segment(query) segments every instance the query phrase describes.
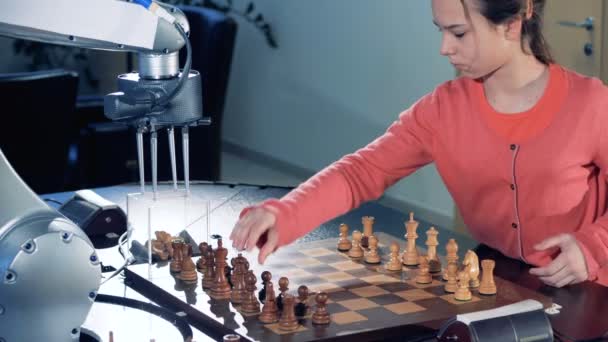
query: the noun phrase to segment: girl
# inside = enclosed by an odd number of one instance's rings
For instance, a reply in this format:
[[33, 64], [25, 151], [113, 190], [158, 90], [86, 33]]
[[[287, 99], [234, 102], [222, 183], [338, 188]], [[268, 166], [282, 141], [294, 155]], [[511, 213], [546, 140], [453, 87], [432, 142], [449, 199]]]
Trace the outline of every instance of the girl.
[[608, 166], [608, 91], [601, 81], [577, 74], [554, 63], [541, 33], [541, 21], [545, 0], [432, 0], [433, 21], [442, 33], [441, 53], [460, 71], [462, 77], [442, 84], [401, 114], [382, 136], [353, 154], [347, 155], [320, 172], [279, 200], [272, 199], [243, 211], [230, 236], [235, 248], [252, 250], [256, 245], [260, 248], [259, 263], [279, 247], [288, 244], [324, 222], [359, 206], [362, 202], [378, 198], [386, 188], [425, 165], [433, 162], [455, 201], [473, 237], [509, 256], [537, 266], [529, 271], [547, 284], [558, 287], [589, 280], [608, 285], [608, 217], [605, 213], [607, 193], [605, 177]]

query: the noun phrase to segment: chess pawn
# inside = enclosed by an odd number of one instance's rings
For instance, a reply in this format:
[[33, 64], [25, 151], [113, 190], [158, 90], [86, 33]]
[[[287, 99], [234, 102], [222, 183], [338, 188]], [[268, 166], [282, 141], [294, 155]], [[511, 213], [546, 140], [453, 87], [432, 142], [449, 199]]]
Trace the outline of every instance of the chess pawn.
[[455, 293], [455, 299], [461, 301], [468, 301], [472, 299], [472, 295], [469, 289], [469, 272], [463, 270], [458, 273], [458, 287]]
[[296, 330], [299, 326], [298, 322], [295, 316], [294, 307], [294, 297], [289, 294], [285, 294], [283, 300], [284, 311], [283, 309], [279, 321], [279, 329], [283, 331], [292, 331]]
[[493, 271], [495, 266], [495, 260], [486, 259], [481, 261], [482, 273], [482, 277], [481, 282], [479, 288], [479, 293], [485, 295], [493, 295], [497, 293], [497, 290], [493, 275]]
[[441, 263], [437, 255], [437, 246], [439, 245], [437, 237], [439, 233], [433, 226], [427, 232], [427, 239], [426, 243], [427, 247], [427, 256], [429, 264], [429, 272], [434, 273], [441, 272]]
[[295, 306], [295, 315], [299, 317], [303, 317], [307, 315], [309, 310], [307, 301], [308, 303], [309, 290], [307, 286], [303, 285], [301, 285], [298, 289], [298, 302]]
[[196, 270], [204, 275], [206, 263], [205, 265], [206, 257], [205, 259], [206, 252], [209, 247], [207, 243], [203, 242], [199, 244], [200, 257], [197, 262], [196, 265]]
[[283, 299], [289, 289], [288, 287], [289, 285], [289, 281], [287, 277], [281, 277], [279, 280], [279, 289], [280, 293], [277, 297], [276, 300], [277, 306], [279, 310], [283, 310]]
[[184, 244], [182, 240], [178, 239], [174, 239], [172, 243], [173, 253], [173, 257], [170, 264], [170, 272], [174, 273], [178, 273], [181, 272], [181, 266], [183, 259], [183, 250], [181, 246]]
[[382, 261], [379, 255], [377, 250], [378, 248], [378, 239], [373, 235], [372, 234], [369, 238], [369, 250], [365, 255], [365, 262], [369, 264], [378, 264]]
[[271, 281], [272, 277], [272, 276], [271, 272], [267, 271], [263, 271], [261, 275], [262, 281], [263, 282], [262, 287], [258, 294], [258, 298], [262, 304], [263, 303], [264, 303], [266, 298], [267, 292], [266, 285]]
[[412, 211], [410, 212], [409, 221], [405, 222], [406, 229], [406, 233], [405, 237], [407, 241], [406, 247], [402, 257], [403, 264], [407, 266], [414, 266], [418, 265], [419, 256], [418, 251], [416, 245], [416, 240], [418, 236], [416, 231], [418, 227], [418, 222], [414, 220]]
[[266, 286], [266, 299], [263, 307], [262, 312], [258, 317], [261, 322], [267, 324], [274, 323], [278, 321], [278, 309], [276, 304], [275, 295], [272, 282], [268, 281], [265, 286]]
[[253, 271], [248, 271], [246, 275], [245, 274], [245, 279], [247, 294], [243, 301], [241, 307], [241, 311], [248, 314], [259, 313], [260, 311], [260, 304], [257, 300], [255, 296], [256, 284], [257, 280]]
[[458, 287], [458, 267], [457, 263], [453, 262], [449, 262], [447, 266], [446, 272], [447, 276], [447, 282], [444, 287], [445, 292], [450, 293], [455, 293]]
[[390, 246], [389, 248], [390, 252], [390, 257], [389, 261], [385, 266], [386, 270], [391, 271], [400, 271], [402, 270], [402, 266], [401, 261], [399, 258], [399, 246], [397, 242], [393, 241]]
[[[181, 266], [181, 272], [176, 276], [180, 279], [186, 283], [195, 283], [199, 280], [196, 271], [196, 266], [193, 261], [191, 257], [184, 257]], [[191, 246], [188, 245], [182, 245], [182, 252], [188, 255], [188, 251], [187, 248]]]
[[316, 299], [316, 309], [312, 317], [312, 323], [319, 325], [325, 325], [330, 323], [330, 318], [329, 314], [327, 310], [326, 303], [328, 299], [328, 295], [324, 292], [321, 292], [316, 295], [315, 301]]
[[210, 245], [206, 253], [206, 262], [205, 260], [206, 267], [204, 275], [203, 273], [202, 288], [205, 289], [211, 289], [213, 285], [215, 277], [214, 253]]
[[[455, 240], [456, 239], [449, 239], [448, 243], [447, 243], [445, 248], [446, 250], [446, 259], [448, 264], [454, 262], [454, 263], [458, 263], [458, 246]], [[443, 280], [448, 280], [448, 278], [447, 267], [445, 271], [443, 274]]]
[[474, 251], [468, 250], [464, 258], [462, 263], [465, 268], [469, 273], [470, 284], [468, 285], [472, 288], [476, 288], [480, 286], [479, 279], [479, 262], [478, 257]]
[[246, 285], [244, 281], [245, 272], [244, 268], [243, 270], [244, 265], [239, 257], [235, 257], [231, 261], [234, 271], [232, 277], [233, 284], [234, 286], [232, 290], [231, 297], [231, 302], [234, 304], [239, 304], [243, 302], [244, 296], [246, 292]]
[[429, 271], [429, 262], [427, 257], [425, 256], [420, 256], [419, 259], [419, 271], [416, 277], [416, 283], [423, 284], [427, 284], [432, 283], [432, 277]]
[[352, 258], [360, 258], [364, 256], [364, 252], [360, 244], [362, 238], [362, 234], [359, 230], [354, 230], [352, 234], [353, 241], [352, 244], [352, 248], [348, 251], [348, 256]]
[[369, 238], [373, 233], [373, 231], [374, 217], [370, 216], [363, 216], [362, 218], [363, 230], [363, 235], [361, 241], [361, 247], [364, 248], [368, 248], [369, 244], [368, 240]]
[[352, 246], [352, 244], [350, 240], [348, 240], [348, 225], [342, 223], [339, 228], [340, 232], [340, 238], [338, 244], [337, 249], [342, 252], [345, 252], [350, 250]]

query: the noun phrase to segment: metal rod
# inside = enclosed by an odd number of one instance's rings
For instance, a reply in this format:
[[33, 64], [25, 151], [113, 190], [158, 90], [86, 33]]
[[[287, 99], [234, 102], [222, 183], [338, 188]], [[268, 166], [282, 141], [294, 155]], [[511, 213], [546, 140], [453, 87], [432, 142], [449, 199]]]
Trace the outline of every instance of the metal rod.
[[151, 135], [150, 142], [151, 152], [152, 170], [153, 194], [153, 198], [156, 199], [157, 191], [157, 152], [158, 148], [157, 143], [157, 132], [152, 130]]
[[189, 133], [188, 126], [184, 126], [182, 129], [182, 141], [183, 157], [184, 179], [186, 192], [188, 195], [190, 191], [189, 182]]
[[172, 175], [174, 190], [177, 190], [177, 180], [176, 159], [175, 139], [174, 136], [174, 128], [172, 125], [171, 127], [167, 129], [168, 135], [169, 144], [170, 152], [170, 156], [172, 171]]
[[143, 136], [143, 128], [138, 128], [136, 135], [137, 143], [138, 165], [139, 169], [140, 185], [140, 191], [143, 195], [145, 192], [145, 180], [144, 163], [144, 159]]

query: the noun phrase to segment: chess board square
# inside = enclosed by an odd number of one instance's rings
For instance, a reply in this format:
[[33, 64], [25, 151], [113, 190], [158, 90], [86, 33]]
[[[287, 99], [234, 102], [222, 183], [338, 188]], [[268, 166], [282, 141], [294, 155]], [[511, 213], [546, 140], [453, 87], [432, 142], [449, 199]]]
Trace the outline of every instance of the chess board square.
[[404, 300], [403, 298], [398, 296], [394, 294], [384, 294], [386, 295], [374, 296], [376, 297], [371, 297], [368, 299], [382, 306], [399, 303], [403, 302]]
[[389, 292], [379, 287], [375, 286], [371, 286], [361, 287], [348, 290], [350, 291], [361, 297], [372, 297], [382, 295], [390, 293]]
[[339, 291], [344, 291], [345, 289], [333, 283], [317, 283], [319, 284], [314, 284], [309, 286], [309, 291], [316, 292], [322, 292], [331, 293]]
[[379, 306], [378, 304], [368, 299], [364, 298], [355, 298], [357, 299], [353, 299], [337, 302], [337, 303], [349, 309], [354, 311], [358, 310], [367, 309]]
[[342, 325], [349, 324], [357, 322], [369, 320], [364, 316], [356, 312], [352, 311], [347, 311], [345, 312], [333, 314], [330, 315], [331, 321], [335, 322], [337, 324]]
[[410, 289], [412, 290], [408, 290], [394, 293], [396, 295], [402, 298], [412, 302], [414, 301], [426, 299], [436, 297], [435, 295], [424, 290], [420, 289]]
[[336, 272], [336, 269], [330, 266], [324, 264], [320, 264], [322, 265], [313, 266], [306, 268], [306, 272], [307, 271], [313, 274], [319, 275], [323, 274]]
[[469, 303], [476, 302], [481, 300], [480, 298], [476, 296], [472, 296], [472, 299], [469, 301], [461, 301], [457, 300], [454, 298], [454, 294], [445, 294], [447, 295], [440, 296], [440, 298], [452, 304], [460, 305]]
[[359, 263], [354, 262], [350, 260], [345, 261], [337, 262], [329, 264], [329, 266], [336, 268], [338, 270], [342, 271], [346, 271], [365, 268], [365, 266]]
[[341, 254], [330, 254], [332, 255], [328, 255], [316, 257], [316, 259], [325, 264], [330, 264], [339, 262], [355, 260], [356, 259], [352, 259], [345, 255]]
[[351, 289], [370, 285], [366, 282], [365, 282], [358, 278], [354, 278], [352, 279], [345, 280], [339, 281], [337, 281], [334, 283], [341, 287], [347, 289]]
[[366, 277], [360, 279], [370, 284], [377, 285], [389, 283], [399, 282], [399, 280], [395, 278], [382, 274], [378, 274], [380, 275], [377, 275]]
[[296, 266], [304, 268], [308, 267], [313, 266], [321, 265], [322, 263], [318, 260], [314, 258], [310, 258], [309, 257], [305, 258], [299, 258], [286, 260], [290, 263]]
[[392, 282], [390, 283], [375, 285], [383, 289], [392, 293], [408, 290], [414, 288], [410, 285], [406, 283], [400, 282]]
[[355, 299], [356, 299], [361, 297], [355, 294], [350, 291], [339, 291], [331, 294], [330, 298], [328, 300], [328, 304], [330, 299], [333, 302], [339, 302], [341, 301]]
[[328, 300], [326, 308], [327, 308], [327, 310], [330, 314], [334, 314], [343, 312], [350, 311], [350, 310], [343, 306], [335, 302], [330, 303], [329, 300]]
[[404, 302], [400, 303], [392, 304], [384, 306], [384, 308], [393, 312], [398, 315], [407, 314], [418, 312], [426, 310], [427, 309], [423, 307], [412, 302]]
[[379, 274], [374, 270], [367, 267], [362, 267], [364, 268], [350, 270], [346, 271], [348, 273], [358, 278], [362, 278], [377, 275]]
[[296, 330], [288, 331], [281, 330], [278, 323], [274, 323], [274, 324], [263, 325], [267, 328], [275, 333], [280, 335], [289, 334], [301, 332], [307, 330], [307, 328], [301, 325], [300, 324]]
[[330, 282], [342, 281], [347, 280], [353, 279], [355, 278], [351, 275], [347, 273], [343, 272], [336, 272], [332, 273], [324, 274], [320, 275], [320, 277], [325, 279]]
[[288, 270], [287, 270], [282, 273], [281, 277], [286, 277], [291, 280], [293, 278], [301, 278], [311, 276], [312, 274], [302, 269], [296, 268], [292, 268]]
[[330, 255], [334, 254], [334, 252], [328, 249], [324, 248], [312, 248], [314, 249], [310, 249], [300, 250], [299, 252], [308, 256], [313, 257], [318, 257], [323, 256]]

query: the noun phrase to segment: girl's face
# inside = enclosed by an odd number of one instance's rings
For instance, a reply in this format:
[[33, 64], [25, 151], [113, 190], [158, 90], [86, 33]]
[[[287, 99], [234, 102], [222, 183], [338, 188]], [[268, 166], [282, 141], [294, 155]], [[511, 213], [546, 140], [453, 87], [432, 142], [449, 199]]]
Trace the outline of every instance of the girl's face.
[[468, 16], [461, 0], [432, 0], [433, 21], [442, 34], [442, 40], [440, 54], [446, 56], [454, 66], [464, 76], [477, 79], [489, 75], [510, 61], [514, 54], [521, 51], [520, 38], [521, 19], [515, 20], [508, 24], [495, 25], [489, 22], [478, 10], [477, 0], [464, 0]]

